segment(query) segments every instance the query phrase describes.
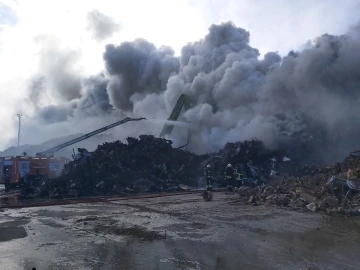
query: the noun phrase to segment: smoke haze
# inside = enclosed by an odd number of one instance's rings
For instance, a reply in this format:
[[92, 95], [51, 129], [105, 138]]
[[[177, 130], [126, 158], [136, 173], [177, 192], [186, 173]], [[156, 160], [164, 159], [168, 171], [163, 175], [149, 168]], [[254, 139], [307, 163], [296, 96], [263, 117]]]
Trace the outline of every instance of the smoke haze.
[[90, 12], [88, 12], [87, 17], [87, 29], [91, 34], [95, 40], [100, 41], [98, 42], [103, 41], [108, 38], [112, 36], [115, 32], [117, 32], [122, 29], [122, 24], [118, 23], [113, 19], [97, 10], [93, 10]]
[[[40, 65], [45, 71], [29, 85], [29, 98], [35, 109], [31, 124], [40, 122], [53, 125], [55, 131], [62, 126], [70, 127], [77, 123], [92, 123], [94, 118], [99, 125], [87, 125], [88, 129], [74, 132], [88, 132], [126, 115], [160, 119], [167, 119], [181, 94], [189, 95], [193, 107], [181, 115], [181, 120], [193, 123], [197, 127], [189, 149], [197, 153], [219, 150], [227, 142], [241, 141], [254, 137], [265, 142], [268, 147], [277, 148], [295, 142], [299, 145], [309, 138], [318, 142], [317, 161], [328, 162], [344, 158], [350, 151], [360, 146], [357, 138], [360, 128], [356, 121], [360, 111], [360, 28], [352, 28], [349, 34], [340, 36], [324, 35], [307, 44], [302, 52], [291, 52], [283, 59], [275, 52], [269, 52], [260, 59], [258, 50], [249, 45], [250, 33], [229, 22], [218, 25], [211, 25], [208, 34], [202, 39], [184, 46], [179, 57], [174, 56], [173, 50], [168, 47], [157, 48], [148, 41], [141, 39], [116, 45], [112, 44], [107, 45], [104, 52], [105, 72], [89, 78], [82, 78], [76, 70], [77, 52], [57, 51], [53, 45], [51, 50], [45, 50]], [[113, 131], [117, 139], [123, 139], [127, 136], [136, 136], [142, 133], [158, 135], [163, 127], [160, 123], [146, 122], [126, 125], [126, 130], [118, 128]], [[175, 144], [182, 145], [186, 140], [186, 130], [176, 126], [172, 135]], [[49, 105], [39, 102], [45, 95], [56, 101]], [[56, 62], [47, 61], [56, 58]]]

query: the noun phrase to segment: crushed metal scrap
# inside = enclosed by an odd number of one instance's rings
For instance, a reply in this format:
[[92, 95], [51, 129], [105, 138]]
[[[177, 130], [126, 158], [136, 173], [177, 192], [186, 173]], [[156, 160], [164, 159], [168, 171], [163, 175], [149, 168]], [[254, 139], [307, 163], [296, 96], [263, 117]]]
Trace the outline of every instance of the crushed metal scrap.
[[191, 188], [201, 188], [205, 187], [204, 169], [209, 163], [212, 167], [215, 188], [225, 187], [224, 169], [229, 162], [234, 165], [235, 169], [242, 172], [241, 187], [237, 190], [242, 201], [254, 204], [267, 203], [312, 211], [324, 210], [329, 214], [339, 213], [352, 215], [359, 214], [360, 194], [359, 182], [360, 174], [360, 157], [352, 154], [342, 162], [329, 167], [309, 166], [299, 164], [279, 151], [272, 151], [265, 148], [263, 143], [255, 139], [249, 141], [226, 144], [224, 148], [216, 153], [199, 155], [177, 148], [172, 148], [172, 141], [148, 135], [142, 135], [138, 139], [129, 137], [126, 144], [118, 141], [101, 145], [93, 152], [88, 152], [84, 149], [79, 149], [79, 153], [74, 160], [67, 164], [61, 176], [47, 181], [43, 181], [42, 185], [30, 187], [22, 191], [22, 198], [46, 197], [57, 198], [100, 195], [122, 195], [167, 192], [187, 191]]
[[204, 169], [207, 164], [211, 164], [214, 172], [214, 187], [224, 187], [224, 169], [227, 163], [232, 163], [237, 168], [243, 171], [247, 182], [254, 186], [268, 181], [272, 172], [276, 169], [277, 165], [286, 162], [280, 153], [266, 149], [261, 141], [253, 140], [240, 143], [228, 143], [220, 152], [203, 155], [199, 155], [177, 148], [172, 148], [172, 141], [148, 135], [141, 135], [138, 139], [129, 137], [126, 144], [118, 141], [101, 145], [93, 152], [89, 152], [84, 149], [79, 149], [79, 154], [74, 156], [75, 160], [68, 163], [60, 177], [41, 182], [44, 184], [34, 187], [23, 189], [22, 196], [27, 198], [38, 197], [50, 197], [54, 198], [61, 197], [99, 195], [119, 195], [179, 191], [188, 190], [189, 186], [193, 188], [201, 188], [205, 186]]
[[306, 209], [310, 211], [324, 211], [328, 214], [360, 215], [360, 157], [352, 154], [342, 162], [325, 168], [303, 166], [294, 171], [295, 175], [279, 176], [275, 177], [267, 184], [263, 184], [252, 188], [247, 186], [243, 186], [238, 190], [239, 195], [243, 200], [256, 205], [260, 203], [267, 203], [282, 206], [292, 207], [294, 209]]

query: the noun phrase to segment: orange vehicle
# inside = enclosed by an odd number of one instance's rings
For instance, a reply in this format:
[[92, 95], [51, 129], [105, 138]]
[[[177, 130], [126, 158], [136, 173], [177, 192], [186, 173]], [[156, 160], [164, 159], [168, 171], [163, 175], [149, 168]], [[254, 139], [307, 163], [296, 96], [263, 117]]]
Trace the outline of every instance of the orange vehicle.
[[5, 183], [5, 179], [11, 179], [10, 184], [14, 185], [21, 184], [22, 181], [30, 180], [32, 183], [31, 178], [46, 179], [54, 177], [59, 175], [63, 169], [65, 164], [71, 160], [63, 157], [59, 158], [55, 158], [54, 155], [59, 150], [84, 140], [98, 134], [127, 122], [145, 120], [145, 118], [131, 118], [127, 117], [124, 119], [86, 134], [79, 137], [56, 146], [44, 151], [35, 154], [35, 157], [22, 156], [8, 157], [0, 157], [0, 183]]
[[31, 176], [41, 176], [41, 178], [46, 179], [54, 177], [59, 175], [63, 169], [65, 164], [70, 160], [63, 157], [59, 158], [37, 157], [19, 156], [14, 157], [0, 157], [0, 183], [4, 183], [6, 177], [10, 177], [10, 182], [12, 185], [16, 184], [20, 184], [26, 177]]

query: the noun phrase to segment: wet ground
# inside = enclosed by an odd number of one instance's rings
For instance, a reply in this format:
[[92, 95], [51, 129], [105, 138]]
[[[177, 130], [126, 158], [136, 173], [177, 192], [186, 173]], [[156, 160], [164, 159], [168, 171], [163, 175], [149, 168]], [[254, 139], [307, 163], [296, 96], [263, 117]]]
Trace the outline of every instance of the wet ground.
[[214, 193], [213, 202], [204, 202], [199, 194], [125, 201], [16, 209], [0, 210], [0, 269], [88, 269], [359, 269], [360, 231], [360, 218], [331, 217], [308, 211], [298, 212], [271, 206], [252, 206], [239, 203], [236, 195], [227, 195], [223, 193]]

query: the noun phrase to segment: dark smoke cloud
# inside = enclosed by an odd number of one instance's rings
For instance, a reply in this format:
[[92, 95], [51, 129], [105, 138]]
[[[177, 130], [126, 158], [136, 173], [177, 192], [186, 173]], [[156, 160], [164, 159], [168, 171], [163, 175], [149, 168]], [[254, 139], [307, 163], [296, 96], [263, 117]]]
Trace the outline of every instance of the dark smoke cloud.
[[[360, 112], [360, 31], [355, 26], [351, 31], [351, 35], [335, 36], [325, 34], [306, 46], [304, 50], [290, 53], [282, 59], [276, 52], [269, 52], [260, 59], [258, 50], [249, 45], [250, 33], [230, 22], [211, 26], [207, 35], [199, 41], [185, 45], [179, 58], [175, 57], [171, 47], [156, 48], [152, 43], [142, 39], [123, 43], [118, 46], [107, 44], [104, 56], [107, 75], [93, 78], [83, 82], [83, 88], [77, 101], [74, 115], [80, 117], [91, 115], [108, 115], [114, 108], [123, 115], [167, 119], [181, 94], [188, 94], [192, 103], [192, 108], [183, 114], [179, 119], [194, 123], [197, 128], [190, 149], [196, 152], [213, 151], [218, 149], [228, 142], [248, 139], [255, 137], [263, 141], [270, 147], [282, 147], [288, 143], [302, 147], [300, 143], [310, 138], [320, 140], [317, 159], [325, 162], [343, 158], [351, 150], [360, 146], [357, 138], [360, 131], [360, 127], [356, 121]], [[175, 128], [172, 137], [176, 144], [184, 144], [186, 132], [182, 129]], [[65, 119], [70, 114], [62, 107], [59, 119]], [[154, 127], [147, 126], [140, 131], [154, 134]]]
[[[263, 115], [274, 115], [276, 111], [287, 116], [282, 122], [288, 126], [300, 127], [293, 119], [299, 113], [307, 120], [307, 125], [322, 131], [326, 134], [325, 139], [328, 143], [329, 149], [324, 148], [324, 155], [344, 156], [350, 151], [360, 146], [357, 139], [357, 135], [360, 129], [355, 120], [359, 112], [360, 84], [360, 71], [356, 68], [360, 66], [360, 39], [355, 36], [333, 36], [325, 34], [317, 39], [314, 46], [294, 56], [289, 56], [283, 59], [282, 65], [267, 75], [266, 81], [259, 94], [258, 103], [262, 106], [259, 112]], [[275, 123], [277, 128], [279, 123]]]
[[109, 81], [102, 73], [101, 75], [93, 76], [82, 81], [81, 93], [82, 93], [81, 98], [75, 99], [70, 102], [64, 104], [47, 106], [38, 108], [37, 115], [40, 121], [44, 123], [53, 123], [66, 121], [72, 118], [99, 117], [109, 115], [113, 110], [113, 109], [109, 102], [109, 99], [106, 88]]
[[[196, 151], [211, 150], [221, 147], [228, 140], [244, 139], [250, 137], [247, 133], [241, 132], [242, 137], [235, 138], [235, 128], [252, 121], [251, 126], [261, 124], [262, 120], [253, 114], [253, 108], [256, 104], [258, 90], [264, 84], [266, 72], [270, 70], [274, 64], [280, 61], [280, 56], [274, 53], [268, 53], [263, 60], [258, 61], [259, 51], [249, 46], [249, 33], [243, 29], [237, 28], [231, 23], [225, 23], [220, 25], [212, 25], [209, 30], [209, 34], [202, 40], [186, 45], [182, 50], [179, 73], [169, 78], [163, 100], [169, 114], [181, 94], [189, 95], [195, 107], [184, 115], [186, 119], [196, 123], [203, 131], [194, 138], [194, 146]], [[256, 133], [262, 133], [261, 128], [251, 128]], [[273, 138], [267, 138], [269, 142]], [[251, 134], [255, 136], [260, 134]], [[147, 112], [146, 108], [142, 109]]]
[[73, 111], [76, 107], [76, 104], [72, 103], [74, 104], [68, 103], [70, 104], [60, 105], [52, 105], [44, 107], [40, 110], [38, 115], [39, 115], [41, 121], [45, 124], [57, 123], [58, 122], [66, 121], [71, 117], [73, 116]]
[[99, 116], [108, 114], [112, 111], [113, 107], [109, 104], [109, 99], [106, 88], [110, 80], [102, 74], [100, 75], [91, 77], [83, 80], [83, 95], [81, 99], [79, 99], [77, 107], [74, 115], [81, 117], [86, 116]]
[[87, 30], [90, 31], [90, 32], [94, 39], [98, 41], [102, 41], [110, 37], [116, 32], [122, 29], [122, 24], [116, 22], [110, 17], [104, 14], [97, 10], [93, 10], [87, 14]]
[[133, 42], [125, 42], [118, 46], [111, 45], [107, 45], [104, 57], [106, 68], [111, 77], [108, 87], [108, 92], [111, 104], [117, 109], [126, 110], [132, 110], [133, 105], [130, 99], [135, 94], [146, 94], [159, 93], [163, 92], [166, 88], [167, 81], [170, 75], [177, 72], [179, 68], [179, 61], [174, 55], [174, 51], [168, 47], [162, 47], [158, 50], [154, 44], [142, 39], [138, 39]]
[[254, 137], [265, 141], [268, 146], [277, 147], [292, 134], [307, 134], [313, 137], [318, 133], [328, 148], [321, 148], [327, 153], [320, 153], [322, 159], [325, 155], [331, 160], [342, 157], [351, 150], [360, 146], [356, 137], [360, 128], [354, 122], [359, 112], [360, 54], [359, 38], [357, 34], [340, 36], [324, 35], [316, 39], [315, 44], [300, 52], [293, 52], [283, 59], [278, 54], [270, 52], [260, 59], [258, 51], [249, 45], [249, 33], [243, 29], [235, 27], [231, 22], [211, 26], [208, 34], [204, 39], [184, 46], [180, 59], [180, 71], [174, 76], [169, 77], [165, 92], [154, 101], [154, 96], [146, 96], [141, 102], [145, 106], [134, 106], [140, 111], [147, 115], [154, 113], [146, 100], [151, 99], [153, 104], [165, 104], [168, 113], [164, 117], [168, 116], [179, 96], [184, 93], [190, 96], [195, 107], [184, 114], [186, 120], [197, 124], [199, 131], [194, 137], [192, 149], [200, 152], [205, 150], [210, 151], [223, 146], [226, 142], [247, 139]]

